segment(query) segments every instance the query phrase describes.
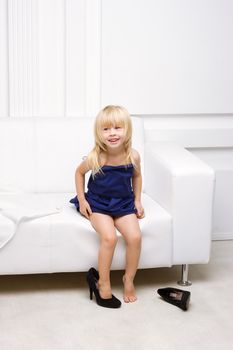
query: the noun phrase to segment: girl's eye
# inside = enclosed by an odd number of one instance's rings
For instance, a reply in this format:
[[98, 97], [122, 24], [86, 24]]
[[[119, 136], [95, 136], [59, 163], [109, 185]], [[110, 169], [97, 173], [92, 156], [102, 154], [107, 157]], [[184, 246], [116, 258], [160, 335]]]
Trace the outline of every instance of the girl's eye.
[[120, 126], [116, 126], [115, 129], [121, 129], [121, 127]]
[[103, 131], [107, 131], [108, 130], [107, 126], [106, 128], [103, 128]]

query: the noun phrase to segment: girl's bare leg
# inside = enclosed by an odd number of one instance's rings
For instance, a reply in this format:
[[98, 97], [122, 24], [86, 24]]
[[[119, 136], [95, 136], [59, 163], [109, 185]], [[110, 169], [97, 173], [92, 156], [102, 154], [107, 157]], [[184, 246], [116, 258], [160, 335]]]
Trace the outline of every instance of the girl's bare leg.
[[115, 225], [124, 238], [126, 243], [126, 264], [125, 275], [123, 276], [124, 290], [124, 302], [133, 302], [137, 299], [134, 286], [134, 279], [138, 266], [141, 248], [141, 233], [139, 225], [138, 220], [135, 214], [129, 214], [131, 215], [126, 215], [115, 219]]
[[104, 214], [96, 213], [91, 213], [90, 220], [92, 225], [100, 237], [100, 244], [98, 260], [98, 264], [99, 276], [100, 276], [98, 284], [99, 291], [102, 298], [111, 298], [112, 294], [111, 290], [110, 275], [110, 270], [112, 262], [114, 252], [117, 241], [116, 228], [115, 230], [114, 223], [112, 217]]

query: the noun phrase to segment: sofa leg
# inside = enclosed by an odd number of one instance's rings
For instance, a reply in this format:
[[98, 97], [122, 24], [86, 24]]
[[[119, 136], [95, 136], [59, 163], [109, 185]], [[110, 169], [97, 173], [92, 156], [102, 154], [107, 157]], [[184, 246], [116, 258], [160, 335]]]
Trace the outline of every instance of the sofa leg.
[[189, 286], [193, 284], [188, 280], [188, 272], [189, 266], [188, 264], [184, 264], [183, 266], [182, 264], [181, 278], [182, 279], [177, 282], [177, 283], [182, 286]]

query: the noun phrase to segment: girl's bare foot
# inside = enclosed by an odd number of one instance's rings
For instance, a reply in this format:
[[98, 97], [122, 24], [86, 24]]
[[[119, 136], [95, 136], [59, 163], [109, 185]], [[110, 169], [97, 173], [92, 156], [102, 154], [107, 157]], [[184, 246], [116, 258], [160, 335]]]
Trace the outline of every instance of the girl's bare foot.
[[131, 278], [127, 278], [124, 274], [123, 278], [124, 288], [124, 293], [123, 298], [126, 303], [133, 302], [134, 302], [138, 299], [137, 298], [135, 291], [133, 280]]

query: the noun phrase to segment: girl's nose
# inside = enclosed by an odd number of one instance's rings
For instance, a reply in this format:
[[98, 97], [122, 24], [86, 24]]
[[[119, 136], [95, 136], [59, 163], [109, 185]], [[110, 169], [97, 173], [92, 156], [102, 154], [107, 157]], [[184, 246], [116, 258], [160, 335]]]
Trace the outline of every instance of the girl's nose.
[[115, 134], [115, 128], [111, 128], [110, 130], [110, 134], [113, 135]]

